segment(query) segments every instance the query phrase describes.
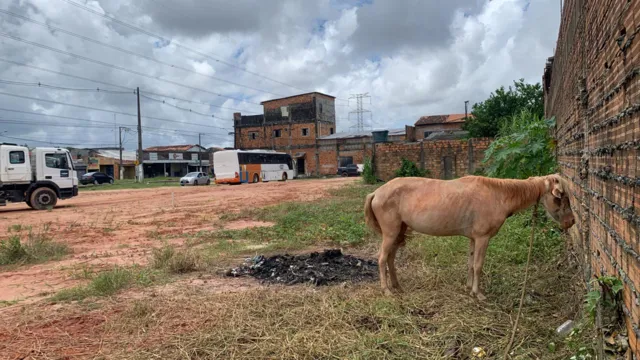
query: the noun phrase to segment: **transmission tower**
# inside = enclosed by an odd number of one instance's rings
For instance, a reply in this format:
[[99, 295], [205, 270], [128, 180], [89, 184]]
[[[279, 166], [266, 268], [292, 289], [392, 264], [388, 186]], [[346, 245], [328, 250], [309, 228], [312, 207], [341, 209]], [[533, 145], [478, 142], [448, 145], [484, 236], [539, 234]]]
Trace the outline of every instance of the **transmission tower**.
[[[369, 99], [369, 104], [371, 104], [371, 98], [367, 92], [362, 94], [354, 94], [349, 97], [349, 106], [352, 98], [356, 100], [356, 110], [350, 111], [349, 114], [349, 119], [351, 122], [351, 115], [355, 113], [355, 124], [350, 127], [355, 128], [357, 132], [365, 129], [365, 114], [369, 114], [370, 120], [372, 114], [370, 110], [364, 108], [364, 99]], [[371, 127], [370, 125], [366, 127]]]

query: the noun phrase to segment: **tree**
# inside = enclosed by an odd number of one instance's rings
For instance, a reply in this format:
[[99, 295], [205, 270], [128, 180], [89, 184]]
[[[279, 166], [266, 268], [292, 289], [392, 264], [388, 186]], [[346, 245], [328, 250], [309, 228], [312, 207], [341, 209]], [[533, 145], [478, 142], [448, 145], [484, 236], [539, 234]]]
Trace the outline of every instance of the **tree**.
[[491, 93], [489, 98], [482, 102], [474, 104], [471, 112], [474, 117], [466, 120], [463, 129], [468, 131], [470, 137], [496, 137], [502, 124], [513, 116], [519, 114], [524, 109], [541, 118], [544, 117], [543, 92], [540, 83], [532, 84], [525, 84], [523, 78], [518, 81], [514, 81], [514, 87], [509, 86], [507, 91], [503, 86], [496, 90], [495, 93]]

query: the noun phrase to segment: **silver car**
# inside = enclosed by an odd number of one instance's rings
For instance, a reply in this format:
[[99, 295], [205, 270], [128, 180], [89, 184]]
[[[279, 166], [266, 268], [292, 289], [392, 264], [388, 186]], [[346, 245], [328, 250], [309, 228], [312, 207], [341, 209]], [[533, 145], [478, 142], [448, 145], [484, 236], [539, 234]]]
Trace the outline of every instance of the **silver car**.
[[200, 185], [210, 185], [211, 181], [208, 175], [204, 173], [200, 172], [191, 172], [193, 173], [189, 173], [180, 179], [180, 185], [182, 186], [191, 185], [195, 186]]

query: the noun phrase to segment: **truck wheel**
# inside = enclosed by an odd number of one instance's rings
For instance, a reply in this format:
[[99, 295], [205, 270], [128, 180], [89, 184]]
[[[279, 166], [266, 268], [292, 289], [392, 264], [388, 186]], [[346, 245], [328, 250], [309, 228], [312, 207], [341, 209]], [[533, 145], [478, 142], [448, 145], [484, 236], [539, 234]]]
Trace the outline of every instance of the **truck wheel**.
[[342, 177], [348, 177], [348, 172], [343, 172], [342, 175]]
[[29, 207], [33, 209], [33, 206], [30, 199], [29, 198], [25, 200], [25, 202]]
[[282, 177], [282, 181], [286, 181], [288, 177], [287, 173], [283, 173]]
[[32, 194], [31, 197], [31, 205], [34, 209], [39, 210], [44, 210], [48, 208], [51, 208], [55, 206], [57, 202], [57, 196], [55, 192], [49, 188], [44, 187], [36, 189]]

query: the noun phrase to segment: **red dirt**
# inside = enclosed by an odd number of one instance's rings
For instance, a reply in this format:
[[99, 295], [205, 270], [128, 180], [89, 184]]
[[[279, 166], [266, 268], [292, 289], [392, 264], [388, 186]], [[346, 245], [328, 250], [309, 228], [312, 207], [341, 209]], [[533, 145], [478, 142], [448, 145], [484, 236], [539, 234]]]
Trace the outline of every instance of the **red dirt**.
[[[74, 253], [63, 260], [9, 270], [0, 272], [0, 300], [27, 302], [38, 300], [48, 293], [80, 283], [70, 275], [84, 266], [103, 267], [117, 265], [145, 264], [152, 249], [163, 244], [156, 239], [160, 236], [172, 235], [170, 242], [180, 245], [189, 234], [219, 229], [216, 220], [222, 214], [289, 201], [311, 201], [327, 195], [327, 190], [338, 187], [355, 180], [350, 178], [278, 182], [234, 186], [174, 187], [134, 190], [83, 192], [76, 198], [59, 202], [59, 206], [52, 211], [33, 211], [25, 205], [10, 205], [0, 211], [0, 240], [9, 237], [9, 225], [31, 226], [34, 232], [49, 224], [48, 234], [56, 241], [67, 243]], [[239, 223], [233, 227], [266, 226], [271, 224]], [[172, 207], [172, 192], [175, 200]]]

